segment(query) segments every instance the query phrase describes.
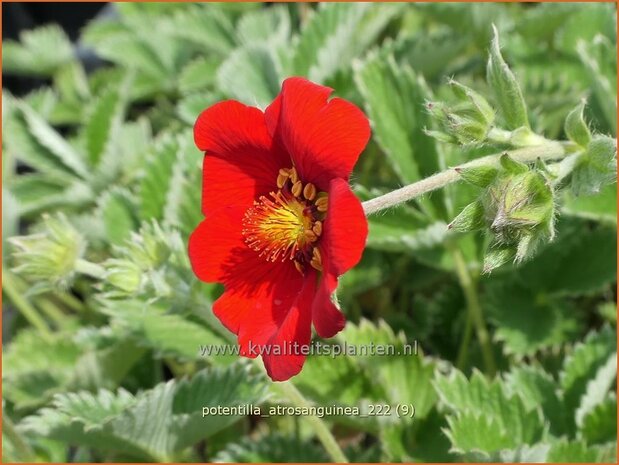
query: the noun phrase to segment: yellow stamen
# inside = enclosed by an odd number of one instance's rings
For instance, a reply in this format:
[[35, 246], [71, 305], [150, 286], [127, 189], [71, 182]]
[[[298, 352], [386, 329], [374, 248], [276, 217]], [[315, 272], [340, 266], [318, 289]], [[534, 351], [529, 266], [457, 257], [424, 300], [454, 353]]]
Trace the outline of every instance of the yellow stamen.
[[320, 221], [316, 221], [313, 226], [312, 229], [312, 230], [316, 236], [320, 236], [322, 233], [322, 222]]
[[316, 188], [312, 183], [308, 183], [305, 187], [303, 191], [303, 194], [306, 199], [310, 201], [314, 200], [314, 199], [316, 195]]
[[318, 211], [323, 213], [327, 211], [328, 207], [328, 198], [325, 194], [325, 196], [322, 196], [315, 201], [315, 204]]
[[302, 181], [298, 181], [294, 183], [291, 190], [292, 193], [295, 197], [299, 197], [301, 193], [303, 190], [303, 186], [301, 182]]
[[322, 266], [321, 255], [319, 250], [317, 247], [313, 249], [313, 256], [310, 262], [311, 266], [319, 271], [323, 270]]

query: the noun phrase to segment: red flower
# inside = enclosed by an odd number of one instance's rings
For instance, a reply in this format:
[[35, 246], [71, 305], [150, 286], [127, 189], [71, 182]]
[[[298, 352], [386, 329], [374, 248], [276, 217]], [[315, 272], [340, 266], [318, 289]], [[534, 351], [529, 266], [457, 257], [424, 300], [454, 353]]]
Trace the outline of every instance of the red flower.
[[349, 188], [348, 178], [370, 135], [368, 120], [356, 106], [340, 98], [328, 99], [332, 89], [296, 77], [285, 80], [279, 95], [265, 111], [233, 101], [220, 102], [207, 109], [198, 117], [194, 129], [195, 144], [204, 152], [202, 210], [205, 218], [189, 238], [189, 254], [194, 272], [203, 281], [224, 283], [225, 293], [214, 303], [213, 312], [228, 329], [237, 335], [242, 355], [252, 357], [261, 355], [269, 376], [276, 381], [286, 380], [300, 372], [309, 348], [312, 322], [320, 337], [332, 337], [345, 326], [345, 317], [331, 301], [338, 277], [360, 261], [367, 235], [367, 223], [360, 203]]

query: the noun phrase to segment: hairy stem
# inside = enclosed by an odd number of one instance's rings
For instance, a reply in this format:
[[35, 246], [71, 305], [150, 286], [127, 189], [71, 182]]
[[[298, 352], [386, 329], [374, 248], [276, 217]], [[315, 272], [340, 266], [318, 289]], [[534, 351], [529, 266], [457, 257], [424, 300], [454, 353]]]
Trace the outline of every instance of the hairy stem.
[[100, 265], [93, 263], [83, 259], [78, 259], [75, 265], [75, 270], [80, 273], [93, 277], [97, 279], [104, 279], [105, 275], [105, 268]]
[[[307, 420], [311, 425], [318, 438], [331, 458], [333, 463], [348, 463], [347, 459], [340, 447], [335, 440], [331, 432], [321, 418], [314, 416], [306, 416]], [[290, 381], [285, 381], [276, 385], [285, 395], [290, 400], [294, 406], [305, 408], [312, 406]]]
[[539, 158], [545, 160], [560, 159], [572, 152], [572, 143], [551, 142], [546, 144], [508, 151], [482, 157], [435, 174], [429, 177], [376, 198], [363, 202], [363, 208], [366, 215], [370, 215], [380, 211], [410, 200], [443, 187], [459, 180], [459, 175], [455, 168], [463, 169], [483, 165], [498, 165], [500, 155], [506, 153], [516, 160], [527, 163], [532, 162]]
[[476, 283], [468, 269], [466, 262], [459, 248], [454, 245], [448, 245], [454, 261], [457, 276], [464, 293], [470, 319], [475, 326], [478, 340], [480, 344], [486, 373], [492, 378], [496, 373], [496, 364], [491, 342], [484, 317], [477, 290]]
[[38, 330], [44, 338], [49, 339], [52, 333], [47, 323], [40, 315], [35, 308], [22, 294], [17, 288], [13, 274], [5, 269], [2, 278], [2, 287], [3, 291], [16, 308], [28, 322]]
[[2, 417], [2, 432], [12, 444], [15, 450], [18, 460], [22, 462], [35, 462], [37, 458], [34, 452], [15, 427], [13, 423], [4, 411]]

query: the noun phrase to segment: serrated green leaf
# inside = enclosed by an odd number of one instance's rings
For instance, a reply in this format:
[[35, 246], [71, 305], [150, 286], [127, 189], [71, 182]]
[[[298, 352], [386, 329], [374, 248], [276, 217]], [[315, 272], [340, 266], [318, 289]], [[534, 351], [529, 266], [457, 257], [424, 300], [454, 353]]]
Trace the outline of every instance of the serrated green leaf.
[[96, 167], [110, 149], [118, 134], [120, 125], [124, 116], [127, 90], [127, 85], [121, 82], [121, 84], [112, 86], [97, 98], [91, 108], [84, 127], [84, 135], [89, 161], [91, 165]]
[[201, 48], [212, 51], [223, 56], [227, 55], [234, 47], [236, 41], [234, 27], [229, 17], [222, 12], [220, 8], [215, 8], [214, 5], [192, 5], [190, 8], [176, 12], [171, 21], [171, 29], [173, 34], [197, 45]]
[[64, 31], [57, 25], [47, 25], [32, 30], [21, 32], [20, 37], [20, 44], [9, 40], [3, 44], [3, 72], [30, 75], [49, 76], [60, 67], [73, 59], [73, 48]]
[[202, 370], [189, 380], [171, 381], [157, 385], [152, 389], [134, 397], [122, 390], [115, 394], [104, 391], [97, 396], [82, 393], [75, 395], [57, 395], [53, 408], [42, 409], [36, 416], [25, 418], [20, 429], [26, 433], [41, 434], [69, 444], [78, 444], [101, 450], [108, 450], [125, 453], [132, 457], [144, 460], [170, 460], [174, 454], [238, 420], [238, 416], [202, 416], [202, 407], [232, 407], [247, 403], [258, 404], [265, 398], [264, 386], [238, 364], [225, 369]]
[[274, 463], [292, 461], [302, 463], [313, 463], [328, 462], [328, 458], [323, 450], [315, 445], [294, 437], [285, 436], [280, 433], [276, 433], [261, 437], [257, 440], [252, 438], [246, 437], [237, 443], [230, 443], [213, 458], [213, 463]]
[[130, 193], [124, 189], [114, 188], [105, 192], [99, 197], [98, 204], [98, 211], [101, 216], [105, 231], [105, 236], [108, 241], [113, 244], [120, 245], [129, 237], [130, 232], [137, 228], [137, 222], [135, 216], [135, 208], [133, 204], [133, 200]]
[[490, 455], [502, 449], [516, 448], [525, 444], [534, 444], [543, 437], [544, 427], [540, 413], [536, 408], [527, 407], [519, 394], [507, 395], [502, 379], [488, 381], [478, 372], [474, 372], [469, 381], [461, 373], [454, 370], [450, 375], [437, 377], [435, 384], [440, 400], [454, 413], [447, 417], [449, 428], [446, 434], [450, 437], [453, 449], [461, 453], [480, 451]]
[[576, 422], [577, 426], [582, 426], [584, 417], [594, 410], [596, 406], [603, 403], [609, 391], [616, 382], [617, 378], [617, 355], [615, 351], [608, 359], [598, 370], [594, 377], [587, 383], [586, 390], [581, 399], [580, 404], [576, 412]]
[[583, 417], [580, 429], [580, 435], [590, 444], [606, 443], [615, 440], [617, 436], [617, 402], [616, 395], [613, 394], [597, 405]]
[[47, 148], [64, 166], [75, 174], [84, 179], [88, 179], [89, 172], [86, 166], [84, 157], [74, 149], [69, 142], [65, 139], [54, 129], [39, 115], [33, 110], [22, 102], [19, 107], [23, 115], [28, 126], [29, 131], [39, 144]]
[[290, 17], [287, 9], [281, 5], [273, 5], [273, 7], [251, 11], [241, 17], [237, 25], [237, 32], [240, 42], [246, 45], [251, 45], [263, 42], [275, 45], [282, 44], [289, 40], [291, 30]]
[[179, 90], [184, 94], [202, 90], [214, 84], [217, 70], [220, 63], [218, 59], [203, 57], [198, 57], [186, 65], [182, 70], [178, 80]]
[[216, 80], [219, 88], [227, 95], [253, 106], [267, 107], [278, 93], [282, 76], [279, 61], [273, 51], [268, 47], [260, 45], [254, 45], [236, 49], [218, 69]]
[[570, 304], [565, 301], [554, 299], [535, 294], [527, 285], [505, 282], [489, 283], [488, 293], [486, 301], [489, 316], [497, 326], [495, 338], [503, 343], [505, 353], [519, 358], [534, 354], [540, 350], [559, 345], [572, 340], [578, 333], [581, 328], [581, 323]]
[[616, 333], [611, 327], [606, 326], [599, 331], [590, 332], [582, 343], [578, 343], [570, 354], [565, 358], [560, 376], [560, 384], [564, 393], [564, 400], [566, 411], [575, 413], [580, 404], [580, 400], [586, 391], [588, 382], [592, 379], [600, 368], [616, 350]]
[[147, 220], [152, 219], [162, 219], [164, 214], [167, 192], [171, 185], [175, 166], [179, 161], [178, 157], [179, 143], [177, 138], [167, 135], [158, 140], [145, 161], [144, 169], [144, 173], [139, 186], [140, 210], [139, 209], [141, 219]]
[[519, 395], [528, 409], [533, 409], [540, 405], [545, 418], [550, 422], [550, 432], [555, 435], [559, 436], [565, 433], [565, 414], [557, 383], [551, 376], [540, 368], [529, 366], [514, 367], [505, 377], [505, 385], [508, 391], [513, 395]]
[[164, 355], [172, 355], [182, 360], [194, 361], [210, 357], [221, 362], [233, 360], [236, 356], [226, 353], [209, 355], [200, 351], [203, 346], [222, 346], [226, 344], [225, 340], [209, 328], [176, 314], [165, 312], [161, 304], [157, 305], [149, 305], [136, 300], [126, 300], [121, 303], [111, 300], [102, 311], [114, 318], [115, 322], [133, 333], [140, 344], [151, 348]]
[[600, 462], [607, 463], [616, 461], [616, 445], [613, 447], [591, 446], [582, 441], [570, 441], [563, 439], [553, 444], [550, 449], [546, 458], [548, 463], [557, 463], [561, 462], [568, 463], [591, 463]]
[[423, 133], [423, 129], [429, 125], [429, 117], [423, 111], [423, 104], [429, 97], [423, 79], [415, 75], [409, 66], [398, 67], [393, 57], [384, 57], [376, 53], [371, 53], [365, 62], [356, 67], [355, 81], [366, 102], [366, 106], [374, 131], [374, 136], [386, 154], [401, 182], [408, 184], [439, 170], [437, 150], [433, 139]]

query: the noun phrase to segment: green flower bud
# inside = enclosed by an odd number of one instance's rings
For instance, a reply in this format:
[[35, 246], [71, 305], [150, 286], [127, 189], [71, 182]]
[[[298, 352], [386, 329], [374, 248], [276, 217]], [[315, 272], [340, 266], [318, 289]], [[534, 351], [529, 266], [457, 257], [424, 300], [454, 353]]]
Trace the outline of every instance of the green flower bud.
[[68, 288], [74, 279], [76, 263], [83, 255], [86, 244], [84, 239], [69, 222], [63, 214], [53, 216], [43, 215], [44, 227], [43, 232], [25, 236], [14, 237], [8, 240], [16, 249], [13, 255], [17, 263], [14, 271], [32, 280], [46, 282], [52, 288]]
[[461, 84], [454, 80], [450, 80], [449, 84], [453, 92], [459, 99], [461, 103], [466, 105], [471, 108], [473, 114], [472, 117], [476, 119], [481, 124], [489, 126], [493, 124], [495, 117], [495, 112], [494, 110], [485, 98], [473, 90]]
[[463, 145], [484, 142], [495, 118], [494, 111], [485, 98], [469, 88], [451, 79], [449, 84], [457, 99], [454, 105], [448, 106], [440, 102], [431, 102], [427, 103], [428, 110], [441, 129], [440, 134], [431, 134], [440, 140], [459, 143]]
[[515, 130], [520, 127], [529, 127], [526, 105], [519, 85], [514, 75], [507, 64], [502, 57], [499, 44], [499, 35], [495, 26], [493, 25], [494, 36], [490, 46], [489, 57], [487, 67], [487, 81], [493, 90], [500, 110], [506, 122], [507, 129]]
[[486, 165], [467, 168], [455, 168], [455, 169], [464, 181], [476, 186], [484, 188], [490, 185], [496, 178], [499, 172], [497, 168], [487, 165]]
[[138, 233], [133, 232], [125, 247], [120, 249], [124, 256], [137, 265], [141, 270], [147, 270], [156, 268], [164, 264], [171, 255], [173, 246], [178, 248], [179, 237], [177, 233], [167, 233], [155, 222], [144, 224]]
[[583, 101], [568, 114], [565, 123], [565, 131], [569, 139], [582, 147], [587, 147], [587, 146], [591, 140], [591, 134], [587, 124], [585, 123], [583, 112], [584, 112], [585, 102]]
[[482, 199], [490, 228], [498, 242], [504, 244], [517, 244], [523, 236], [536, 231], [545, 233], [554, 222], [554, 207], [552, 190], [548, 182], [539, 172], [529, 171], [521, 174], [505, 176], [487, 190]]
[[106, 271], [104, 278], [104, 288], [111, 286], [111, 289], [106, 289], [108, 297], [129, 296], [137, 294], [143, 287], [143, 279], [144, 273], [137, 264], [125, 259], [109, 259], [104, 264]]
[[597, 193], [605, 186], [616, 181], [617, 171], [617, 147], [615, 139], [605, 136], [594, 136], [588, 145], [585, 153], [580, 156], [573, 171], [571, 184], [572, 190], [575, 195], [589, 195]]
[[485, 216], [484, 207], [481, 201], [476, 201], [466, 206], [462, 211], [448, 226], [448, 228], [456, 232], [467, 232], [482, 229], [485, 227]]

